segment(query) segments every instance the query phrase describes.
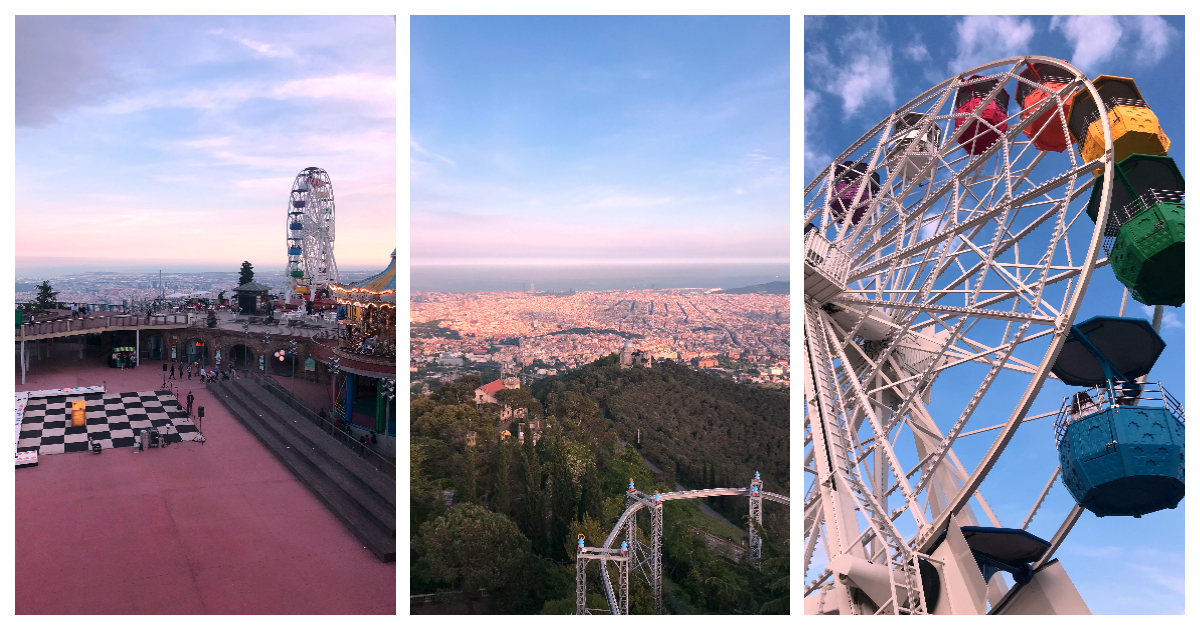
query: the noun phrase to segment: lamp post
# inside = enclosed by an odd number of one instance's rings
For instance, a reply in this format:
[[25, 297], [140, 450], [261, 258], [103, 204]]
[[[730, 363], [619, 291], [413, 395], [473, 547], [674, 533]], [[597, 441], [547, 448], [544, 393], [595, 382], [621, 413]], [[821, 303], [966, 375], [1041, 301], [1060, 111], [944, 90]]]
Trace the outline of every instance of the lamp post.
[[333, 355], [330, 360], [328, 368], [334, 389], [333, 403], [331, 405], [332, 412], [330, 416], [331, 423], [333, 423], [333, 413], [337, 413], [337, 408], [336, 403], [339, 392], [338, 389], [338, 374], [340, 369], [339, 364], [339, 357]]
[[[262, 355], [264, 362], [263, 368], [265, 369], [265, 357], [269, 352], [270, 335], [269, 332], [263, 332], [263, 339], [264, 349]], [[266, 374], [263, 376], [267, 376]]]
[[392, 378], [385, 378], [381, 380], [382, 391], [384, 396], [388, 402], [385, 406], [385, 415], [384, 430], [386, 434], [388, 423], [390, 420], [390, 406], [395, 397], [396, 389], [396, 379]]
[[294, 339], [289, 341], [289, 349], [292, 355], [292, 373], [291, 377], [292, 383], [292, 396], [295, 397], [294, 391], [295, 379], [295, 370], [297, 346], [297, 343]]
[[[243, 355], [244, 359], [247, 358], [249, 348], [248, 347], [248, 335], [249, 325], [248, 321], [243, 321], [242, 327], [244, 334], [244, 348]], [[245, 362], [248, 363], [248, 361]]]

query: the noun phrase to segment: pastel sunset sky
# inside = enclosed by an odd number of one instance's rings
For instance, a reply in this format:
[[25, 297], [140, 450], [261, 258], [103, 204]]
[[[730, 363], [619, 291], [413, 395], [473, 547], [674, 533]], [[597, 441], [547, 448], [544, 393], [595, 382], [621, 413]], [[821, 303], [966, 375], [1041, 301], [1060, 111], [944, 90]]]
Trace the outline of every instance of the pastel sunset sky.
[[395, 246], [396, 187], [395, 26], [394, 17], [48, 17], [16, 18], [16, 257], [55, 257], [207, 263], [226, 268], [247, 259], [266, 268], [285, 265], [285, 210], [292, 179], [304, 168], [317, 165], [330, 173], [337, 205], [335, 254], [340, 267], [379, 267]]
[[522, 16], [462, 17], [414, 16], [411, 21], [411, 256], [413, 265], [538, 265], [632, 263], [786, 263], [789, 255], [789, 17]]

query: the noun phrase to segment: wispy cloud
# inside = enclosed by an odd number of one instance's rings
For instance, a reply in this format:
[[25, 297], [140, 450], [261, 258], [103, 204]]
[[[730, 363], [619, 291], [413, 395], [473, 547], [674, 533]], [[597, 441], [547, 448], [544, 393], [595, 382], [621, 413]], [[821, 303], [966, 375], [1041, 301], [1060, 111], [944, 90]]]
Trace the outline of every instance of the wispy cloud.
[[245, 38], [234, 38], [235, 41], [263, 56], [272, 57], [292, 57], [296, 54], [290, 48], [274, 46], [270, 44], [255, 41]]
[[837, 43], [839, 52], [836, 64], [831, 64], [829, 54], [824, 49], [813, 51], [818, 57], [811, 66], [806, 63], [806, 68], [813, 67], [819, 70], [818, 83], [822, 90], [840, 97], [842, 101], [843, 118], [853, 117], [869, 102], [879, 102], [890, 105], [895, 103], [895, 88], [892, 63], [892, 48], [879, 33], [878, 24], [874, 24], [869, 28], [858, 28]]
[[1073, 47], [1071, 60], [1072, 64], [1088, 73], [1094, 72], [1099, 65], [1109, 60], [1119, 50], [1118, 46], [1123, 30], [1116, 17], [1107, 16], [1083, 15], [1085, 16], [1054, 16], [1051, 20], [1050, 29], [1060, 31]]
[[[1184, 326], [1177, 313], [1175, 308], [1169, 307], [1164, 307], [1163, 317], [1161, 325], [1164, 330], [1169, 329], [1178, 328], [1182, 329]], [[1154, 313], [1155, 307], [1142, 305], [1141, 308], [1148, 320], [1152, 318]]]
[[963, 72], [984, 63], [1027, 52], [1028, 45], [1036, 30], [1031, 21], [1010, 16], [985, 16], [975, 15], [963, 17], [958, 23], [955, 30], [957, 55], [949, 62], [949, 72], [954, 73]]
[[414, 138], [410, 138], [410, 148], [413, 153], [434, 159], [447, 164], [454, 167], [456, 164], [453, 160], [449, 158], [429, 150], [424, 147]]
[[1155, 65], [1167, 55], [1171, 45], [1178, 37], [1179, 33], [1173, 28], [1161, 16], [1137, 16], [1133, 18], [1140, 36], [1140, 43], [1137, 47], [1135, 59], [1138, 64], [1146, 66]]

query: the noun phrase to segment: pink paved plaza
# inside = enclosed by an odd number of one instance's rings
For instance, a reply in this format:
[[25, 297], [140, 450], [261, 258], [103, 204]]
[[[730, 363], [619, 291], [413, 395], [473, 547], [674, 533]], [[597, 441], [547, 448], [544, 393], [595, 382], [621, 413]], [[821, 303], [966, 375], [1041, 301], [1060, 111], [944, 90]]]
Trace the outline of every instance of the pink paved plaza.
[[[396, 564], [379, 562], [264, 446], [195, 381], [182, 381], [179, 398], [191, 391], [207, 413], [200, 426], [208, 442], [204, 444], [186, 442], [135, 454], [131, 448], [43, 456], [38, 467], [16, 470], [16, 614], [396, 614]], [[81, 360], [70, 345], [59, 345], [53, 358], [32, 361], [23, 386], [17, 366], [17, 391], [106, 384], [109, 393], [160, 390], [161, 361], [130, 370], [110, 369], [94, 355]]]

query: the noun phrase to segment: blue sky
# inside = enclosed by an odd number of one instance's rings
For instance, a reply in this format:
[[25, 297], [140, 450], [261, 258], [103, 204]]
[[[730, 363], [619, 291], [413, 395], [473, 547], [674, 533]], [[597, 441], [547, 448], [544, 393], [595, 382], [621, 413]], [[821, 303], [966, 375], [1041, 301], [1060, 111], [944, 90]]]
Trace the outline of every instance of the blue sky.
[[[1067, 59], [1091, 77], [1101, 74], [1133, 77], [1172, 142], [1170, 155], [1184, 171], [1183, 18], [1146, 17], [893, 17], [805, 18], [804, 167], [805, 182], [880, 120], [911, 99], [951, 76], [990, 61], [1026, 53]], [[1137, 519], [1114, 517], [1100, 519], [1086, 512], [1057, 554], [1094, 614], [1183, 613], [1184, 603], [1184, 501], [1176, 510], [1166, 510]], [[981, 489], [1004, 526], [1018, 527], [1056, 465], [1051, 418], [1024, 424]], [[1184, 392], [1184, 308], [1166, 307], [1162, 335], [1168, 345], [1148, 379], [1159, 382], [1182, 400]], [[1117, 315], [1123, 288], [1107, 267], [1095, 272], [1076, 322], [1098, 315]], [[1049, 540], [1074, 502], [1059, 480], [1029, 530]], [[1013, 406], [998, 383], [977, 412], [980, 427], [1003, 422]], [[995, 432], [962, 438], [954, 448], [970, 469], [994, 440]], [[1056, 410], [1071, 388], [1048, 381], [1029, 415]], [[939, 383], [933, 392], [947, 394], [939, 411], [944, 415], [961, 411], [962, 405], [945, 399], [953, 397], [953, 383]], [[1130, 299], [1125, 315], [1150, 317], [1149, 310]]]
[[789, 247], [789, 18], [776, 17], [413, 17], [411, 23], [411, 239], [413, 264], [544, 264], [667, 261], [787, 262]]
[[378, 267], [395, 246], [396, 56], [394, 17], [18, 17], [16, 23], [16, 108], [17, 256], [147, 260], [150, 266], [164, 261], [226, 267], [246, 259], [268, 268], [285, 265], [284, 219], [291, 181], [304, 167], [317, 166], [330, 172], [337, 204], [336, 257], [341, 267]]

